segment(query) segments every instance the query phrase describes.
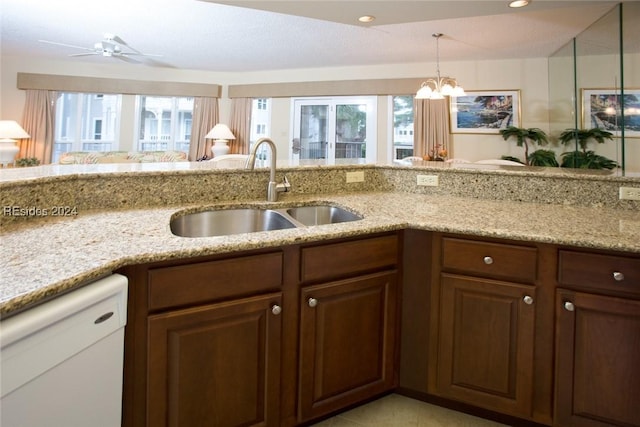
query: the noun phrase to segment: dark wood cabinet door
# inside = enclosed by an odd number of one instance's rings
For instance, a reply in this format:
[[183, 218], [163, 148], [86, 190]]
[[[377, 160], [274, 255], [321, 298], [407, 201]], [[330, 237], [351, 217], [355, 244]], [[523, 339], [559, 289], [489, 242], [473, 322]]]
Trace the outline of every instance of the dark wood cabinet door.
[[148, 316], [148, 391], [147, 425], [157, 427], [182, 427], [205, 426], [226, 427], [249, 426], [275, 426], [279, 424], [279, 411], [281, 316], [278, 311], [281, 304], [281, 293], [275, 293], [261, 296]]
[[393, 388], [397, 382], [395, 370], [397, 323], [397, 289], [395, 272], [387, 272], [303, 288], [301, 296], [300, 361], [299, 396], [300, 422], [337, 410]]
[[436, 394], [502, 413], [529, 418], [531, 414], [533, 386], [533, 369], [535, 314], [535, 287], [472, 277], [441, 274], [437, 349]]
[[560, 289], [557, 293], [556, 306], [556, 369], [555, 426], [584, 426], [588, 427], [623, 426], [640, 426], [640, 301], [564, 290]]

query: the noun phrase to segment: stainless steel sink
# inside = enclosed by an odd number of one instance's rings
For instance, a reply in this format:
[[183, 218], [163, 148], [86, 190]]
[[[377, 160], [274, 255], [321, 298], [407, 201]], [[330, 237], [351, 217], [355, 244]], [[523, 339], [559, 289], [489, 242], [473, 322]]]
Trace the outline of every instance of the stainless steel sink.
[[211, 210], [179, 216], [171, 220], [170, 227], [172, 234], [183, 237], [205, 237], [229, 235], [262, 231], [296, 228], [296, 225], [280, 213], [274, 210], [246, 208], [246, 209]]
[[245, 208], [221, 210], [215, 209], [176, 216], [170, 223], [171, 232], [175, 235], [183, 237], [204, 237], [221, 236], [264, 231], [287, 229], [309, 226], [321, 225], [353, 221], [363, 218], [340, 207], [329, 205], [320, 205], [278, 209]]
[[307, 226], [321, 225], [354, 221], [362, 219], [363, 218], [340, 207], [328, 205], [322, 205], [318, 206], [307, 206], [290, 208], [285, 211], [289, 215], [295, 220]]

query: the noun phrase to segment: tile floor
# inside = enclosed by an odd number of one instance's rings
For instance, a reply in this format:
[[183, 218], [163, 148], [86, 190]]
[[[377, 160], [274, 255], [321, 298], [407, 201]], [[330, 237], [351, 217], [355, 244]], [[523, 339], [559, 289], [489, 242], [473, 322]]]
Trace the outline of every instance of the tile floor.
[[396, 394], [391, 394], [372, 402], [343, 413], [321, 422], [313, 425], [316, 427], [442, 427], [504, 427], [502, 424], [443, 408]]

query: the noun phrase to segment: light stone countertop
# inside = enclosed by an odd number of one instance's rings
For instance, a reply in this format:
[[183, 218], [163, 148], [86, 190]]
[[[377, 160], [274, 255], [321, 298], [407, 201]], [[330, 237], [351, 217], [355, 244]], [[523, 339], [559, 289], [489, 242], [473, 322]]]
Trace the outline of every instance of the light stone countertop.
[[[276, 207], [323, 202], [340, 205], [363, 215], [363, 220], [347, 223], [208, 238], [185, 238], [172, 235], [168, 225], [173, 214], [184, 209], [200, 205], [106, 211], [83, 211], [77, 217], [40, 219], [11, 227], [0, 236], [1, 282], [0, 315], [11, 314], [103, 276], [122, 266], [148, 262], [208, 255], [352, 236], [411, 227], [420, 229], [531, 241], [635, 253], [640, 253], [640, 216], [636, 210], [631, 210], [500, 200], [490, 200], [456, 196], [419, 194], [397, 191], [325, 194], [301, 194], [284, 197], [277, 203], [257, 202], [262, 207]], [[222, 202], [211, 207], [233, 207], [239, 202]]]

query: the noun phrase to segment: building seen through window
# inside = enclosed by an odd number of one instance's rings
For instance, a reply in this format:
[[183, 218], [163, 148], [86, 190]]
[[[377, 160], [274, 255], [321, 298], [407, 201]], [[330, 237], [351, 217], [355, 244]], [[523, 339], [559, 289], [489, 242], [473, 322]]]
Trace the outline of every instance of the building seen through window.
[[191, 137], [194, 97], [161, 97], [138, 95], [137, 100], [137, 126], [136, 139], [138, 150], [143, 151], [153, 151], [174, 150], [188, 152]]

